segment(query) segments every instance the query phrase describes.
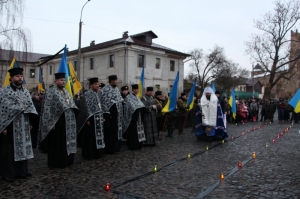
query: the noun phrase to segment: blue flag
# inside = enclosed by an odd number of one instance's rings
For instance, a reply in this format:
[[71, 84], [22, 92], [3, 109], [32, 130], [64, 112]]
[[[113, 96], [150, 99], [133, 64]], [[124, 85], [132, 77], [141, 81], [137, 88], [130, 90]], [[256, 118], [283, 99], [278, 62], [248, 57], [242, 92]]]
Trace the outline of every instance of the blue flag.
[[216, 92], [215, 85], [214, 86], [214, 81], [211, 82], [211, 87], [214, 92]]
[[191, 110], [193, 108], [194, 104], [194, 97], [196, 85], [197, 78], [195, 78], [193, 85], [188, 97], [187, 102], [187, 107], [189, 107], [188, 111], [189, 110]]
[[172, 87], [170, 95], [166, 105], [165, 106], [162, 110], [162, 113], [171, 112], [175, 110], [177, 101], [177, 93], [178, 87], [179, 75], [179, 71], [178, 71]]

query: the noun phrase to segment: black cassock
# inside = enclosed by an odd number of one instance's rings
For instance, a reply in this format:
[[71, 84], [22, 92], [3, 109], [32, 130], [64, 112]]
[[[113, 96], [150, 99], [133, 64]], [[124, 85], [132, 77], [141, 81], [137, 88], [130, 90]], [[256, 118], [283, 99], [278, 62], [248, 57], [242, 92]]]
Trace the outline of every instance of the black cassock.
[[128, 127], [123, 136], [123, 137], [127, 139], [126, 144], [129, 149], [134, 150], [141, 149], [143, 145], [143, 142], [139, 142], [138, 132], [137, 127], [137, 121], [139, 120], [139, 116], [141, 113], [141, 108], [137, 109], [136, 109], [132, 116], [131, 121]]
[[81, 133], [83, 136], [83, 142], [82, 153], [82, 157], [89, 160], [96, 159], [97, 159], [103, 156], [104, 153], [104, 149], [103, 148], [97, 149], [96, 143], [95, 128], [94, 116], [93, 116], [89, 118], [90, 125], [89, 126], [85, 125]]
[[119, 115], [118, 110], [116, 106], [116, 104], [113, 104], [109, 110], [110, 114], [105, 113], [103, 114], [105, 119], [104, 126], [104, 134], [105, 148], [105, 152], [108, 153], [115, 153], [119, 151], [121, 147], [121, 140], [118, 139], [118, 113]]
[[73, 164], [74, 160], [74, 154], [72, 153], [68, 155], [67, 153], [66, 140], [65, 114], [63, 113], [55, 125], [55, 129], [50, 131], [47, 137], [48, 137], [48, 166], [50, 167], [59, 168], [63, 168]]
[[6, 178], [13, 178], [25, 176], [28, 172], [28, 162], [27, 160], [19, 161], [15, 161], [14, 158], [14, 151], [13, 130], [13, 122], [12, 122], [8, 125], [7, 129], [7, 133], [6, 135], [0, 134], [0, 163], [1, 161], [0, 168], [0, 173], [1, 177]]

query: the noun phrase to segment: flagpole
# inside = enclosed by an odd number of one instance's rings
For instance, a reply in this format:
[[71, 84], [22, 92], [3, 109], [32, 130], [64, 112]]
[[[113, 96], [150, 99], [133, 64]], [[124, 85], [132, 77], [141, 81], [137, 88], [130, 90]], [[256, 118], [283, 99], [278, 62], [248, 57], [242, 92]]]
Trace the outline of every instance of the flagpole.
[[162, 138], [164, 131], [165, 125], [167, 120], [168, 114], [167, 114], [165, 118], [162, 130], [162, 133], [160, 135], [159, 140], [162, 140]]
[[183, 134], [184, 126], [185, 128], [187, 118], [189, 111], [187, 111], [184, 123], [182, 130], [180, 134]]
[[80, 82], [81, 82], [80, 66], [81, 65], [80, 61], [81, 63], [81, 40], [82, 24], [82, 13], [85, 6], [90, 0], [88, 0], [83, 6], [81, 12], [79, 26], [79, 32], [78, 47], [78, 52], [77, 63], [78, 67], [76, 66], [77, 75]]

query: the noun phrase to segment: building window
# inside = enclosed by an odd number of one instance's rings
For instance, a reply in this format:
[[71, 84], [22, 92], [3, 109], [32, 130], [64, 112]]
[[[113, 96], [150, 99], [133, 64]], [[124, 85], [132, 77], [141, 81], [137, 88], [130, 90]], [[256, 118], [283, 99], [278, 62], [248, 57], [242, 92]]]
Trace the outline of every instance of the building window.
[[90, 70], [93, 70], [94, 68], [94, 58], [90, 58]]
[[52, 75], [52, 65], [50, 65], [49, 68], [49, 74]]
[[114, 55], [109, 55], [109, 67], [112, 68], [114, 67]]
[[35, 69], [30, 69], [30, 78], [35, 78]]
[[77, 71], [77, 62], [78, 61], [74, 60], [74, 70]]
[[157, 84], [155, 85], [156, 91], [160, 91], [160, 85]]
[[170, 61], [170, 71], [175, 71], [175, 61], [171, 60]]
[[145, 67], [144, 64], [144, 60], [145, 56], [140, 54], [139, 53], [138, 60], [138, 67], [143, 68], [141, 67]]
[[146, 37], [146, 42], [151, 44], [152, 42], [152, 38], [148, 37]]
[[240, 91], [242, 91], [242, 87], [240, 87]]
[[156, 69], [160, 69], [160, 58], [156, 58]]

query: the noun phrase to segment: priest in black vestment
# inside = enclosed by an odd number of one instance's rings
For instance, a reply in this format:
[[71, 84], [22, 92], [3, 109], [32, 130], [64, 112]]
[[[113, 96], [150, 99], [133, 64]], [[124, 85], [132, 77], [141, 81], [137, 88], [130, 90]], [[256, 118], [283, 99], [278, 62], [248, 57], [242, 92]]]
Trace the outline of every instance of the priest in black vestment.
[[105, 120], [104, 125], [104, 132], [105, 148], [105, 152], [110, 154], [115, 153], [119, 151], [121, 146], [122, 132], [122, 122], [123, 112], [122, 105], [123, 99], [118, 88], [117, 87], [117, 75], [110, 75], [109, 78], [109, 84], [104, 86], [102, 90], [102, 105], [103, 115]]
[[79, 133], [78, 135], [82, 134], [83, 136], [82, 157], [89, 160], [97, 159], [103, 156], [104, 152], [105, 143], [104, 142], [103, 119], [103, 112], [101, 106], [101, 92], [99, 91], [99, 87], [98, 78], [90, 78], [89, 83], [90, 89], [85, 92], [81, 100], [81, 103], [77, 120], [77, 129]]
[[46, 93], [43, 108], [42, 106], [39, 134], [39, 142], [48, 141], [48, 166], [54, 168], [63, 168], [73, 164], [74, 160], [74, 152], [75, 154], [77, 149], [76, 142], [76, 119], [75, 114], [78, 110], [73, 100], [67, 90], [64, 88], [65, 84], [65, 73], [55, 73], [55, 86], [51, 87]]
[[30, 123], [30, 117], [33, 115], [37, 115], [37, 113], [28, 90], [22, 86], [23, 78], [23, 68], [13, 68], [9, 70], [10, 76], [10, 85], [0, 89], [0, 163], [0, 176], [7, 181], [12, 182], [14, 181], [16, 177], [26, 177], [31, 175], [28, 171], [28, 159], [34, 158], [33, 154], [30, 131], [32, 127]]
[[146, 139], [146, 141], [144, 141], [144, 145], [153, 146], [156, 144], [159, 138], [157, 128], [156, 118], [156, 114], [157, 110], [156, 103], [153, 97], [153, 87], [147, 87], [146, 90], [145, 94], [142, 98], [141, 100], [144, 104], [145, 106], [145, 108], [143, 112], [143, 120], [144, 128]]
[[141, 116], [142, 110], [145, 106], [137, 95], [139, 91], [138, 84], [133, 84], [132, 87], [132, 93], [128, 93], [128, 95], [124, 98], [124, 102], [125, 106], [124, 106], [123, 129], [124, 133], [123, 136], [126, 140], [126, 144], [129, 149], [134, 150], [141, 149], [143, 144], [143, 141], [145, 141], [144, 127], [143, 125]]

